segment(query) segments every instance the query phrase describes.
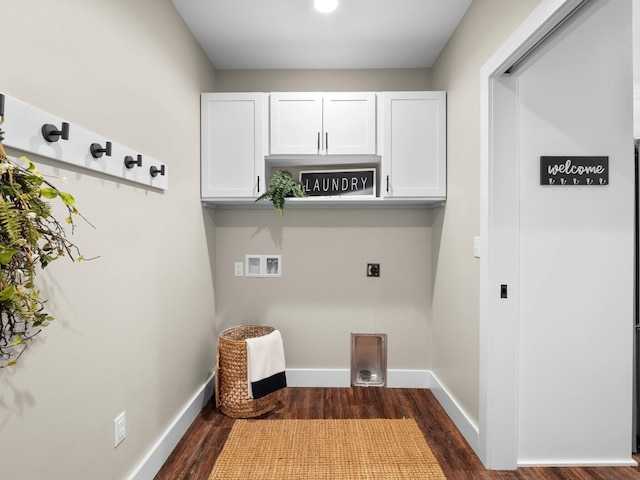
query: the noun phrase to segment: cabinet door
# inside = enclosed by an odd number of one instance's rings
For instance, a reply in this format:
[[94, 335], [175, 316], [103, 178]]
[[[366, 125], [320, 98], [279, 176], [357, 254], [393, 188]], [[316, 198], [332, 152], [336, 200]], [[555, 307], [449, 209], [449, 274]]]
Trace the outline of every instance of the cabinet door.
[[353, 93], [325, 93], [323, 100], [324, 153], [330, 155], [369, 154], [374, 155], [376, 151], [376, 101], [375, 93], [367, 92], [355, 92]]
[[227, 94], [223, 93], [206, 93], [201, 95], [201, 198], [246, 197], [256, 197], [264, 187], [264, 159], [262, 135], [263, 131], [264, 95], [260, 93]]
[[446, 197], [446, 92], [384, 92], [382, 96], [382, 183], [381, 187], [386, 197]]
[[321, 154], [322, 142], [322, 93], [272, 93], [270, 97], [270, 151], [271, 155], [286, 154]]

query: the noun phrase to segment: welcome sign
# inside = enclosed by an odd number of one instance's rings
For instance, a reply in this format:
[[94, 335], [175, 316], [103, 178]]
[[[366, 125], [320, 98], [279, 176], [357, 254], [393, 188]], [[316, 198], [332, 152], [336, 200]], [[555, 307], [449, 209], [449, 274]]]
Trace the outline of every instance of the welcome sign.
[[371, 196], [375, 197], [376, 193], [376, 187], [375, 168], [370, 168], [366, 169], [330, 170], [300, 171], [300, 180], [306, 192], [307, 196], [341, 196], [350, 195]]
[[567, 186], [604, 186], [609, 184], [608, 156], [577, 156], [573, 157], [563, 156], [540, 156], [540, 185]]

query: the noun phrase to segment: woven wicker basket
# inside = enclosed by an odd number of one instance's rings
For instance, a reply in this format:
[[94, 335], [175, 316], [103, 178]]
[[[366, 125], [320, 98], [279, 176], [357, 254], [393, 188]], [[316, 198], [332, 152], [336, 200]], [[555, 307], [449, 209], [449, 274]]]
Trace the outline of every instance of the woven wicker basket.
[[258, 399], [248, 398], [247, 377], [247, 362], [246, 339], [267, 335], [275, 330], [273, 327], [262, 325], [243, 325], [224, 330], [220, 335], [216, 363], [216, 406], [225, 414], [234, 418], [248, 418], [257, 417], [274, 409], [277, 402], [277, 391]]

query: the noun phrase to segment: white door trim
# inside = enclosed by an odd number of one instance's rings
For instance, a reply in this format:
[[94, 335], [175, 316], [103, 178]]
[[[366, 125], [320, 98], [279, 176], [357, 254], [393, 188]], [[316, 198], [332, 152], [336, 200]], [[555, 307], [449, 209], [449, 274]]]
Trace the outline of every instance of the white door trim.
[[[479, 326], [480, 330], [479, 455], [485, 466], [491, 469], [517, 469], [518, 421], [518, 287], [519, 270], [518, 260], [518, 162], [514, 162], [516, 149], [515, 134], [510, 141], [507, 135], [497, 135], [505, 128], [514, 129], [517, 116], [517, 87], [503, 73], [539, 42], [578, 6], [583, 0], [544, 0], [525, 21], [481, 68], [481, 116], [480, 123], [481, 145], [481, 203], [480, 233], [481, 237]], [[500, 298], [500, 287], [508, 284], [508, 299]]]

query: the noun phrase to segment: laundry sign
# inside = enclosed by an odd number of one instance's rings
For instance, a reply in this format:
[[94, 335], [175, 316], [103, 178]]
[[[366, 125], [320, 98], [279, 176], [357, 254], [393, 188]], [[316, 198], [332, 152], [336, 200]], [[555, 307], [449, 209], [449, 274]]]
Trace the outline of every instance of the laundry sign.
[[300, 171], [300, 180], [306, 192], [307, 196], [342, 196], [349, 195], [372, 196], [376, 196], [376, 172], [375, 168], [369, 168], [365, 169], [331, 170]]
[[540, 156], [540, 185], [565, 186], [604, 186], [609, 184], [609, 171], [608, 166], [609, 160], [609, 156]]

